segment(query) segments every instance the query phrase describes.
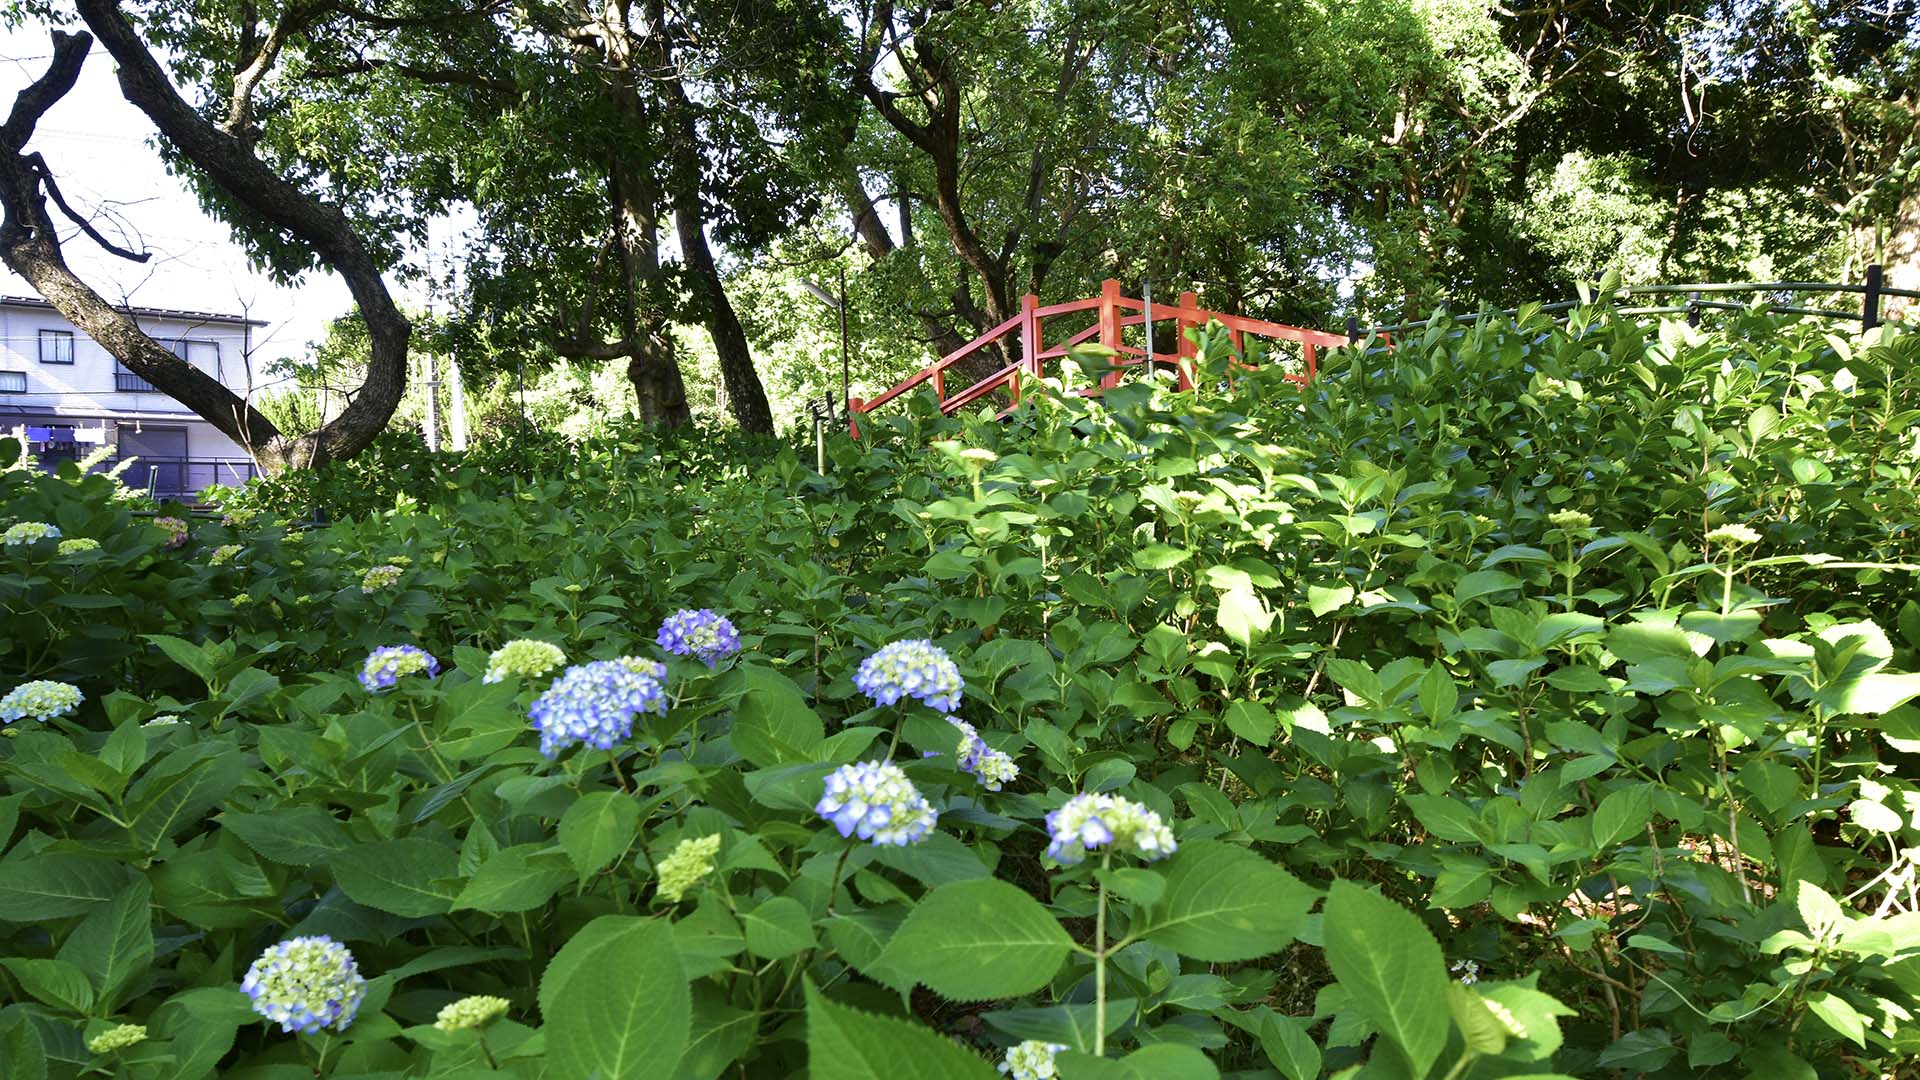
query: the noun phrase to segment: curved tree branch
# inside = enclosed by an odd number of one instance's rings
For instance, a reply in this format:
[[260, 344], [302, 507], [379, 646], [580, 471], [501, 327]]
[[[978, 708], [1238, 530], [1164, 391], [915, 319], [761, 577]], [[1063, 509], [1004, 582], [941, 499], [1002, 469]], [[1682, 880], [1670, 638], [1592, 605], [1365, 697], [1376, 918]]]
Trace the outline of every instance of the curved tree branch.
[[111, 352], [124, 366], [196, 412], [243, 446], [273, 451], [284, 441], [273, 424], [214, 377], [193, 366], [143, 332], [131, 315], [119, 310], [77, 276], [65, 262], [57, 231], [44, 203], [50, 192], [64, 211], [105, 247], [130, 256], [108, 243], [67, 207], [52, 186], [51, 172], [39, 155], [22, 152], [44, 114], [73, 88], [93, 41], [88, 33], [67, 34], [57, 30], [52, 33], [54, 56], [47, 72], [17, 96], [10, 117], [0, 131], [0, 258], [31, 284], [64, 317]]
[[361, 392], [335, 419], [318, 430], [295, 438], [276, 464], [312, 463], [355, 454], [383, 430], [404, 393], [411, 325], [396, 306], [368, 249], [339, 207], [301, 190], [256, 157], [249, 142], [214, 125], [182, 98], [115, 0], [76, 0], [77, 11], [117, 62], [122, 96], [149, 116], [163, 137], [233, 199], [309, 247], [344, 279], [369, 330], [370, 358]]

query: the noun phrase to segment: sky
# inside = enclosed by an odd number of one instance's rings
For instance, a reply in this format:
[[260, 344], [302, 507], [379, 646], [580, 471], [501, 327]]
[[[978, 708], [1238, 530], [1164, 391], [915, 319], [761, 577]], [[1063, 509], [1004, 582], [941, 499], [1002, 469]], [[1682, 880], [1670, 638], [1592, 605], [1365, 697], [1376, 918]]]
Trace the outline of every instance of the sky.
[[[65, 257], [78, 274], [111, 301], [140, 305], [248, 315], [268, 324], [257, 332], [258, 356], [263, 362], [304, 353], [307, 343], [321, 339], [328, 321], [353, 309], [348, 289], [337, 275], [310, 273], [291, 287], [283, 287], [254, 271], [226, 225], [204, 214], [182, 178], [170, 175], [150, 140], [155, 132], [148, 118], [120, 96], [110, 57], [96, 42], [75, 88], [43, 118], [28, 148], [43, 154], [68, 202], [112, 240], [134, 250], [153, 250], [154, 257], [143, 265], [109, 255], [74, 228], [63, 233]], [[45, 71], [51, 52], [50, 38], [42, 27], [26, 27], [0, 31], [0, 115], [10, 108], [15, 95]], [[36, 296], [24, 280], [0, 265], [0, 293]], [[403, 306], [424, 306], [427, 300], [389, 282]], [[450, 227], [435, 230], [434, 248], [447, 244]]]

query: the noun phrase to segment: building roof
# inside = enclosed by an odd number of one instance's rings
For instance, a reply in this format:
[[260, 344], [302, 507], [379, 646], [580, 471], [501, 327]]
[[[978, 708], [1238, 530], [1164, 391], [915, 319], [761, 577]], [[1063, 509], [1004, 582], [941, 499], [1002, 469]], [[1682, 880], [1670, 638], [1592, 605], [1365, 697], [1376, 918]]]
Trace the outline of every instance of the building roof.
[[[132, 316], [186, 321], [258, 326], [268, 325], [264, 320], [252, 319], [240, 315], [179, 309], [137, 306], [121, 306], [117, 309]], [[0, 295], [0, 307], [18, 307], [52, 311], [53, 305], [43, 298], [22, 296]]]

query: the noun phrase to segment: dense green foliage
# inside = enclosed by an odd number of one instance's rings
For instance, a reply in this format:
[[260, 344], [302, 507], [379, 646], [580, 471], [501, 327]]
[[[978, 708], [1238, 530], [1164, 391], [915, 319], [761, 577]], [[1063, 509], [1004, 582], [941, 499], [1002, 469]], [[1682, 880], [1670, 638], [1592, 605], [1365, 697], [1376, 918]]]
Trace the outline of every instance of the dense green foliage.
[[[1914, 336], [1845, 337], [1752, 314], [1705, 332], [1587, 309], [1571, 318], [1438, 325], [1395, 349], [1342, 350], [1304, 392], [1268, 368], [1230, 370], [1222, 334], [1202, 340], [1203, 392], [1129, 383], [1096, 401], [1054, 395], [1000, 424], [907, 412], [831, 449], [829, 472], [771, 444], [670, 444], [641, 435], [438, 459], [386, 450], [247, 495], [173, 551], [97, 477], [0, 473], [0, 522], [46, 521], [101, 548], [63, 556], [49, 539], [0, 552], [0, 689], [32, 678], [75, 682], [88, 698], [73, 716], [10, 724], [0, 745], [0, 1047], [12, 1076], [235, 1077], [635, 1077], [676, 1076], [981, 1077], [1019, 1040], [1059, 1042], [1062, 1076], [1089, 1077], [1855, 1076], [1891, 1073], [1920, 1050], [1920, 786], [1920, 603], [1920, 445]], [[672, 706], [613, 751], [540, 756], [526, 712], [546, 680], [481, 682], [488, 651], [522, 636], [559, 643], [572, 661], [654, 653], [654, 627], [681, 606], [730, 614], [747, 647], [717, 668], [671, 659]], [[264, 947], [322, 932], [350, 946], [371, 986], [342, 1036], [288, 1036], [256, 1021], [237, 983]], [[998, 793], [956, 768], [954, 731], [931, 708], [873, 705], [852, 680], [861, 661], [886, 642], [926, 636], [943, 645], [967, 680], [960, 714], [1021, 769]], [[844, 839], [812, 810], [829, 770], [895, 750], [906, 774], [941, 812], [931, 837], [898, 849]], [[1111, 792], [1157, 813], [1179, 840], [1171, 858], [1049, 862], [1044, 816], [1077, 792]], [[371, 695], [353, 677], [372, 648], [424, 646], [446, 666]], [[659, 867], [683, 840], [719, 836], [717, 868], [668, 900]], [[510, 1003], [482, 1037], [432, 1026], [443, 1005], [479, 993]], [[121, 1022], [147, 1025], [148, 1040], [96, 1057], [82, 1043]], [[378, 565], [399, 566], [397, 582], [362, 586]]]
[[[1554, 0], [1511, 7], [1459, 0], [1206, 0], [1183, 4], [1056, 0], [730, 0], [724, 3], [402, 0], [371, 7], [281, 0], [128, 0], [123, 6], [187, 95], [216, 117], [244, 109], [250, 149], [279, 174], [339, 206], [394, 277], [433, 280], [450, 347], [474, 389], [570, 366], [615, 373], [577, 411], [632, 413], [663, 427], [721, 415], [762, 434], [800, 418], [802, 399], [839, 391], [836, 316], [823, 301], [845, 275], [856, 391], [866, 397], [1008, 318], [1028, 291], [1051, 301], [1094, 295], [1102, 278], [1151, 279], [1164, 297], [1192, 287], [1205, 307], [1327, 328], [1351, 314], [1383, 325], [1423, 314], [1438, 301], [1520, 303], [1617, 270], [1632, 281], [1859, 280], [1867, 262], [1885, 263], [1891, 285], [1920, 289], [1920, 73], [1915, 0], [1674, 0], [1625, 6]], [[315, 252], [245, 210], [242, 199], [162, 147], [265, 267], [287, 277], [314, 265]], [[70, 20], [69, 2], [17, 0], [0, 7], [14, 22]], [[454, 251], [423, 251], [431, 222], [458, 221]]]

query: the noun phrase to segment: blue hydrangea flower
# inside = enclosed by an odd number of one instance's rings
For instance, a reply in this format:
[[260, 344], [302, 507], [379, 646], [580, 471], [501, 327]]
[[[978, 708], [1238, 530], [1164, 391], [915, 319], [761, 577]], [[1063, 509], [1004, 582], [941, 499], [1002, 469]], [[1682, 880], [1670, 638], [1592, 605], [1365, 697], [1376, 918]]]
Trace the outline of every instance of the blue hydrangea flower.
[[9, 724], [21, 719], [50, 720], [74, 712], [85, 697], [77, 687], [67, 683], [49, 680], [36, 680], [19, 685], [0, 699], [0, 721]]
[[940, 712], [951, 713], [959, 708], [964, 684], [956, 666], [945, 651], [927, 639], [891, 642], [867, 658], [861, 665], [854, 680], [856, 687], [881, 705], [892, 705], [904, 697], [917, 699]]
[[283, 1032], [311, 1034], [328, 1028], [343, 1032], [353, 1021], [366, 992], [366, 984], [350, 951], [327, 936], [297, 937], [270, 947], [252, 964], [240, 987], [252, 1000], [253, 1011], [282, 1027]]
[[401, 676], [424, 672], [430, 677], [438, 675], [439, 665], [437, 659], [420, 648], [410, 645], [396, 645], [377, 648], [368, 656], [358, 679], [369, 692], [378, 693], [393, 688]]
[[1054, 1080], [1058, 1076], [1054, 1059], [1058, 1053], [1069, 1048], [1064, 1044], [1050, 1043], [1038, 1040], [1026, 1040], [1006, 1052], [1004, 1059], [996, 1068], [1001, 1074], [1010, 1076], [1014, 1080]]
[[1147, 861], [1155, 861], [1173, 853], [1178, 848], [1171, 831], [1156, 813], [1137, 803], [1115, 796], [1100, 794], [1079, 794], [1070, 799], [1059, 809], [1048, 813], [1045, 818], [1050, 841], [1046, 854], [1061, 865], [1074, 865], [1084, 860], [1088, 852], [1110, 845], [1114, 852], [1132, 852]]
[[682, 609], [669, 616], [660, 626], [657, 636], [658, 646], [670, 654], [696, 657], [708, 666], [713, 668], [720, 660], [739, 652], [740, 644], [738, 634], [730, 620], [707, 609]]
[[642, 712], [664, 713], [668, 705], [662, 681], [665, 668], [656, 661], [628, 657], [613, 660], [595, 661], [570, 667], [534, 702], [528, 714], [540, 736], [540, 751], [550, 759], [577, 743], [608, 750], [630, 737], [635, 717]]
[[937, 812], [896, 765], [889, 762], [871, 761], [843, 766], [825, 778], [825, 793], [814, 809], [833, 824], [843, 837], [856, 835], [877, 845], [903, 846], [919, 842], [929, 834], [937, 820]]
[[999, 791], [1019, 775], [1019, 768], [1006, 753], [992, 748], [981, 738], [972, 724], [950, 715], [947, 720], [959, 730], [960, 738], [956, 753], [960, 769], [976, 776], [987, 790]]

